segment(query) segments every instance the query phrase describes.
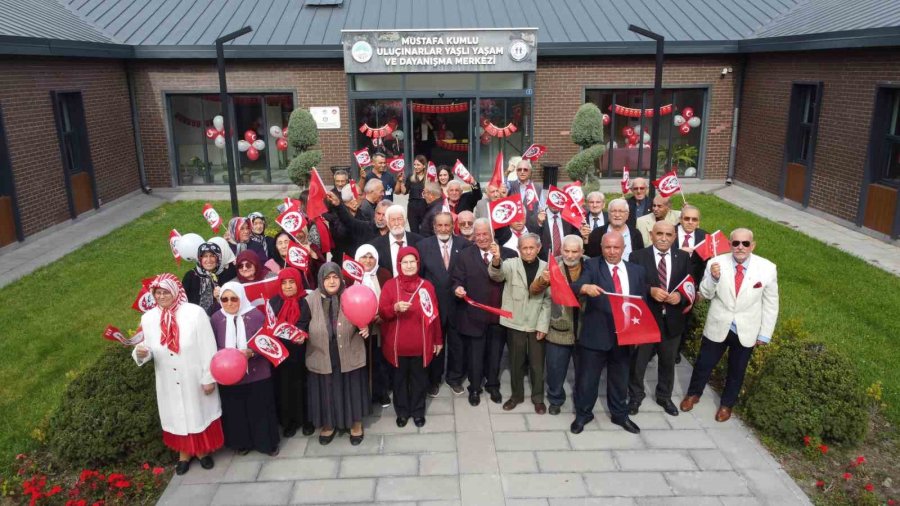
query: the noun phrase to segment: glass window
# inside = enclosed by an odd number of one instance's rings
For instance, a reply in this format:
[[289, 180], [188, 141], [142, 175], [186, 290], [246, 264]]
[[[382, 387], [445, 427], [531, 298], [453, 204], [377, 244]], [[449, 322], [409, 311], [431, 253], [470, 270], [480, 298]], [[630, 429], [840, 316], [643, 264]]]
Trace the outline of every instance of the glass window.
[[406, 90], [474, 90], [476, 86], [476, 74], [472, 73], [417, 73], [417, 74], [406, 74]]
[[815, 111], [818, 106], [817, 85], [798, 85], [793, 85], [791, 103], [792, 110], [789, 140], [787, 148], [789, 162], [793, 163], [808, 164], [811, 154], [814, 130]]
[[480, 143], [479, 158], [475, 161], [472, 172], [481, 180], [489, 180], [493, 173], [493, 167], [497, 155], [502, 149], [504, 160], [521, 155], [531, 145], [531, 113], [530, 108], [531, 100], [524, 98], [493, 98], [481, 99], [479, 105], [479, 123], [476, 127], [475, 132], [476, 136], [474, 140]]
[[401, 100], [354, 100], [354, 109], [356, 121], [355, 135], [356, 139], [356, 149], [368, 148], [370, 153], [380, 152], [385, 153], [387, 157], [400, 156], [404, 154], [404, 143], [395, 134], [403, 129], [403, 105]]
[[370, 91], [393, 90], [398, 90], [402, 89], [402, 76], [398, 74], [389, 74], [385, 75], [373, 74], [362, 74], [353, 76], [354, 87], [355, 91]]
[[172, 95], [170, 101], [172, 116], [172, 125], [173, 143], [176, 151], [177, 171], [181, 184], [197, 184], [205, 182], [209, 175], [205, 144], [212, 150], [218, 151], [214, 146], [212, 139], [207, 140], [205, 133], [207, 128], [212, 128], [212, 116], [219, 114], [218, 110], [208, 118], [204, 113], [204, 103], [199, 96], [181, 95]]
[[[623, 90], [586, 90], [586, 101], [596, 104], [609, 118], [608, 124], [604, 126], [604, 138], [608, 148], [599, 161], [598, 173], [608, 177], [621, 175], [623, 167], [628, 166], [632, 176], [648, 176], [650, 165], [652, 117], [640, 111], [653, 110], [653, 89], [627, 89]], [[659, 174], [674, 167], [682, 178], [698, 176], [700, 165], [700, 145], [705, 122], [704, 109], [706, 98], [706, 89], [664, 89], [662, 100], [663, 109], [660, 121], [659, 144], [657, 156], [657, 169]]]
[[885, 103], [887, 106], [887, 131], [883, 138], [884, 142], [883, 154], [885, 152], [886, 157], [881, 164], [880, 177], [881, 182], [896, 186], [900, 185], [900, 89], [890, 89], [887, 93]]
[[526, 83], [525, 73], [482, 73], [480, 77], [480, 89], [485, 90], [519, 90], [524, 88]]

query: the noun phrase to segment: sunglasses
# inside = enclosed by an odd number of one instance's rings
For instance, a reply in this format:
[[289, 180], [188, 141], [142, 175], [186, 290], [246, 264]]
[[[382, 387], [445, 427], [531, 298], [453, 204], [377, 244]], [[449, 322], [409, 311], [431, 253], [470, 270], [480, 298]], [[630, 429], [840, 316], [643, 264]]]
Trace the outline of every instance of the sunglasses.
[[242, 263], [239, 265], [239, 269], [247, 269], [252, 267], [256, 267], [253, 264], [249, 263]]
[[745, 248], [749, 248], [751, 245], [751, 241], [739, 241], [735, 240], [731, 242], [732, 247], [744, 246]]
[[693, 222], [698, 222], [699, 220], [699, 218], [695, 217], [682, 217], [682, 221]]
[[474, 224], [474, 222], [470, 221], [458, 221], [458, 225], [463, 226], [470, 226]]
[[648, 187], [633, 187], [632, 190], [647, 190]]
[[519, 172], [527, 172], [531, 169], [525, 168], [517, 168], [516, 171]]
[[233, 297], [229, 297], [225, 296], [227, 297], [221, 297], [220, 300], [223, 303], [235, 303], [240, 302], [240, 301], [239, 297], [235, 296]]

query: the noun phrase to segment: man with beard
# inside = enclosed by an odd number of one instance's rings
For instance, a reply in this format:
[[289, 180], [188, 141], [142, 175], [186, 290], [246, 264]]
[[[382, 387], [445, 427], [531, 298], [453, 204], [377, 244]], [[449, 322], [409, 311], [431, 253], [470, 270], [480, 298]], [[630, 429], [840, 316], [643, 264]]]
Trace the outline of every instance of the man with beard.
[[422, 236], [406, 231], [406, 211], [404, 207], [395, 204], [389, 206], [384, 213], [389, 233], [377, 237], [368, 243], [374, 246], [379, 255], [379, 265], [391, 272], [393, 276], [397, 277], [397, 256], [399, 249], [405, 246], [416, 247]]

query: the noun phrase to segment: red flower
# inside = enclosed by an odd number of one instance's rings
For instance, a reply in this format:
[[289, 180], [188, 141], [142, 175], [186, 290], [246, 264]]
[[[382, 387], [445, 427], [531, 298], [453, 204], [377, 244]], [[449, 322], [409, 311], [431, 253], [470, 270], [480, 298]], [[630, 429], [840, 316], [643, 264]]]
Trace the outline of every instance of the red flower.
[[156, 476], [157, 476], [165, 472], [165, 469], [162, 467], [155, 467], [152, 469], [152, 473]]
[[116, 488], [128, 488], [132, 485], [129, 481], [125, 480], [119, 480], [115, 482], [114, 481], [113, 486]]
[[126, 479], [126, 475], [119, 473], [110, 473], [107, 479], [108, 483], [113, 484], [118, 481]]
[[142, 466], [142, 469], [147, 470], [151, 469], [149, 463], [144, 462]]
[[864, 488], [865, 488], [865, 490], [869, 492], [873, 492], [874, 490], [874, 485], [871, 483], [867, 483]]
[[17, 454], [15, 458], [17, 460], [22, 460], [26, 458], [28, 456], [25, 454], [19, 453], [21, 454]]
[[855, 461], [855, 464], [853, 465], [857, 466], [862, 464], [866, 462], [866, 460], [864, 456], [858, 456]]
[[829, 449], [827, 445], [823, 444], [820, 444], [819, 447], [818, 447], [822, 454], [827, 454], [828, 450]]
[[849, 481], [854, 476], [850, 473], [848, 472], [844, 472], [842, 476], [845, 481]]
[[105, 505], [105, 501], [103, 500], [98, 500], [91, 505], [94, 506], [103, 506]]
[[805, 436], [804, 435], [803, 440], [805, 446], [809, 446], [811, 443], [811, 436]]
[[86, 500], [85, 499], [81, 499], [76, 501], [74, 500], [70, 500], [65, 503], [65, 506], [87, 506]]
[[887, 503], [888, 505], [889, 506], [894, 506], [896, 505], [896, 501], [893, 499], [888, 499]]
[[817, 480], [816, 483], [816, 487], [818, 488], [822, 488], [825, 486], [825, 482], [822, 480]]
[[54, 485], [46, 494], [47, 498], [57, 494], [63, 490], [61, 486], [58, 485]]

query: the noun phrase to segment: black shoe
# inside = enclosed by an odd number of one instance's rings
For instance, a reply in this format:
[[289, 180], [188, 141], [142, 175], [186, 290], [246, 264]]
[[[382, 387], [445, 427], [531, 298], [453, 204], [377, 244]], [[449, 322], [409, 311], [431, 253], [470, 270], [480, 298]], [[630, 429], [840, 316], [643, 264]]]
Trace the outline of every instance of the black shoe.
[[249, 449], [239, 449], [241, 450], [236, 450], [236, 453], [241, 456], [243, 456], [247, 455], [250, 451]]
[[667, 399], [663, 400], [657, 399], [656, 403], [664, 409], [665, 413], [671, 416], [678, 416], [679, 412], [677, 406], [670, 400], [672, 399]]
[[480, 394], [476, 392], [470, 392], [469, 397], [468, 399], [471, 406], [478, 406], [480, 403]]
[[561, 411], [560, 406], [551, 404], [548, 411], [550, 415], [559, 415]]
[[465, 391], [465, 389], [461, 386], [463, 385], [456, 385], [448, 383], [448, 385], [454, 395], [462, 395]]
[[408, 418], [398, 416], [396, 420], [396, 422], [397, 426], [402, 428], [406, 426], [408, 422]]
[[426, 421], [425, 417], [414, 417], [414, 423], [416, 427], [422, 427], [425, 425]]
[[302, 429], [302, 433], [304, 436], [308, 436], [312, 435], [315, 431], [315, 426], [311, 423], [308, 422], [303, 424]]
[[214, 461], [211, 455], [206, 455], [200, 459], [200, 464], [203, 469], [209, 470], [213, 468], [214, 466]]
[[266, 453], [271, 457], [275, 457], [279, 455], [280, 453], [280, 448], [276, 447], [275, 449]]
[[293, 437], [296, 433], [298, 428], [294, 426], [290, 426], [285, 428], [283, 434], [285, 438], [289, 438]]
[[640, 403], [632, 402], [628, 404], [628, 411], [629, 415], [633, 416], [638, 414], [639, 413]]
[[374, 400], [375, 403], [381, 405], [381, 407], [386, 408], [390, 406], [391, 404], [391, 399], [389, 395], [385, 394], [384, 395], [375, 397]]
[[338, 431], [335, 429], [330, 435], [326, 436], [320, 434], [318, 440], [319, 438], [319, 443], [322, 445], [327, 445], [332, 442], [332, 441], [335, 437], [336, 436]]
[[183, 475], [188, 472], [191, 464], [191, 460], [183, 461], [179, 460], [177, 464], [175, 469], [176, 475]]
[[632, 421], [627, 417], [623, 420], [617, 421], [614, 419], [611, 420], [613, 424], [618, 425], [628, 432], [634, 434], [640, 433], [640, 428]]
[[487, 389], [488, 394], [489, 393], [491, 401], [496, 404], [501, 404], [503, 399], [501, 394], [498, 388]]
[[676, 365], [681, 363], [682, 359], [681, 353], [680, 352], [676, 355], [675, 362]]
[[363, 433], [359, 435], [354, 435], [351, 433], [350, 437], [350, 441], [351, 445], [356, 446], [360, 445], [362, 442], [364, 438], [364, 433]]
[[440, 391], [440, 383], [439, 383], [432, 385], [430, 389], [429, 388], [428, 396], [433, 398], [437, 397]]

